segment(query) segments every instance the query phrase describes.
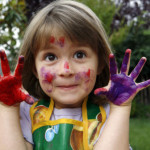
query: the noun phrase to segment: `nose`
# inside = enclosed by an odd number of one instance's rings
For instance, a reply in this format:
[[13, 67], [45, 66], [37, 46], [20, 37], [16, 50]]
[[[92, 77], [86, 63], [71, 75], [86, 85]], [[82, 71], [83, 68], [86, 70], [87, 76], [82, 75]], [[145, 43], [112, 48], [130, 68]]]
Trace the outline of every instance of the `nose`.
[[59, 76], [69, 77], [73, 76], [74, 73], [73, 68], [70, 62], [68, 61], [64, 61], [60, 64], [59, 71]]

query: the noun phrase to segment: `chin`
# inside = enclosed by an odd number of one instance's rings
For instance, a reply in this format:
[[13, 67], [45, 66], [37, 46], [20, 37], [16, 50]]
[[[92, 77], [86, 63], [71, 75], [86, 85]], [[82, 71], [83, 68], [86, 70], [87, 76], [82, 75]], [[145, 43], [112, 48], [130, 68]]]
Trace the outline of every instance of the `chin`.
[[77, 107], [81, 107], [83, 100], [78, 100], [78, 102], [76, 98], [65, 98], [64, 96], [62, 100], [61, 98], [58, 102], [58, 100], [56, 101], [54, 97], [54, 102], [59, 106], [62, 108], [70, 108]]

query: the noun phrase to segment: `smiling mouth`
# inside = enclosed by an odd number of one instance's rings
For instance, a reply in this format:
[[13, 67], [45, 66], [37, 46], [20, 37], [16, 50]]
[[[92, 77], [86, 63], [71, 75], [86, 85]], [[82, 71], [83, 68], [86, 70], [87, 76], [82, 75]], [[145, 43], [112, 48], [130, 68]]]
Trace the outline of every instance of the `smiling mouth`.
[[59, 88], [65, 90], [69, 90], [70, 88], [70, 90], [75, 88], [79, 85], [59, 85], [61, 86], [56, 86]]

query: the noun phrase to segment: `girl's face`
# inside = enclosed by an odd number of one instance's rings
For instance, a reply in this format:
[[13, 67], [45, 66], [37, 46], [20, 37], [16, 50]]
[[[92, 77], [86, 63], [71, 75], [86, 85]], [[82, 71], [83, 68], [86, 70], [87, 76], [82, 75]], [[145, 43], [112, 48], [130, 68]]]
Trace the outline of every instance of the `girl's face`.
[[60, 35], [56, 37], [55, 36], [51, 36], [49, 40], [50, 44], [50, 48], [48, 49], [44, 49], [39, 51], [35, 58], [36, 74], [36, 75], [39, 80], [41, 87], [45, 93], [53, 99], [55, 103], [55, 107], [58, 108], [79, 107], [81, 106], [83, 101], [88, 95], [92, 90], [95, 84], [97, 74], [98, 70], [98, 59], [97, 55], [89, 46], [81, 45], [74, 44], [63, 35]]

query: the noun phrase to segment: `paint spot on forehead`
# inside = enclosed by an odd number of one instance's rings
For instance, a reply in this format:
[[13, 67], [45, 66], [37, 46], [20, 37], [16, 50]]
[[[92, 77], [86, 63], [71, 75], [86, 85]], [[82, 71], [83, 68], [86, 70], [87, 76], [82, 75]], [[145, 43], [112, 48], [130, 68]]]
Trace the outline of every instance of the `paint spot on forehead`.
[[64, 47], [65, 41], [65, 37], [64, 36], [58, 37], [51, 36], [49, 40], [50, 43], [53, 44], [59, 45], [60, 47]]
[[55, 40], [55, 38], [56, 37], [52, 36], [50, 38], [50, 43], [53, 44], [54, 44]]
[[58, 40], [59, 45], [62, 47], [64, 46], [65, 42], [65, 37], [60, 37]]

